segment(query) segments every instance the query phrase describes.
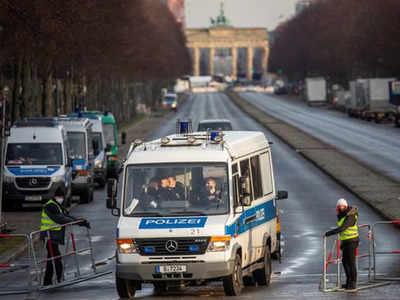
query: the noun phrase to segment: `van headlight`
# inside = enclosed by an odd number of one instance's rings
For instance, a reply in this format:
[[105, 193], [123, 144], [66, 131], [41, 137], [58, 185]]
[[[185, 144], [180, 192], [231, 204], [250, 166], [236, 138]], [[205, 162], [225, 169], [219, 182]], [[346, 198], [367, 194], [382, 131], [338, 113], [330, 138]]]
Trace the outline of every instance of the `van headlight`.
[[128, 254], [137, 253], [136, 248], [132, 239], [117, 239], [118, 252], [124, 254]]
[[176, 102], [175, 104], [174, 102], [171, 106], [172, 108], [176, 108], [177, 106]]
[[59, 175], [55, 176], [52, 176], [51, 179], [53, 183], [57, 183], [63, 181], [64, 179], [64, 175]]
[[102, 168], [103, 166], [103, 160], [96, 160], [95, 163], [95, 168]]
[[230, 241], [231, 237], [229, 236], [214, 236], [212, 237], [211, 237], [207, 250], [209, 252], [217, 252], [224, 251], [228, 250], [230, 245]]

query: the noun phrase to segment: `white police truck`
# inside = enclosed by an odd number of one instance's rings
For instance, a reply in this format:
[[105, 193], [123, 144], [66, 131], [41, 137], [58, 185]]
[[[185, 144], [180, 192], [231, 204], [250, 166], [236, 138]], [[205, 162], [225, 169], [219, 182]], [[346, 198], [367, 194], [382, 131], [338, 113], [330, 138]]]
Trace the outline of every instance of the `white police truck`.
[[42, 119], [38, 118], [19, 121], [10, 129], [10, 136], [7, 138], [4, 173], [3, 194], [3, 204], [6, 209], [17, 209], [24, 207], [40, 206], [54, 196], [54, 193], [59, 189], [64, 191], [66, 199], [66, 206], [70, 203], [72, 176], [72, 164], [67, 155], [68, 147], [67, 135], [65, 129], [54, 120], [50, 119]]
[[93, 201], [94, 187], [94, 157], [92, 128], [92, 124], [87, 118], [64, 118], [62, 117], [55, 120], [66, 128], [69, 146], [69, 157], [72, 161], [72, 190], [73, 198], [76, 197], [80, 203], [88, 203]]
[[271, 276], [271, 254], [279, 249], [277, 234], [277, 199], [287, 198], [287, 191], [276, 192], [275, 187], [270, 146], [263, 133], [231, 131], [226, 133], [218, 132], [203, 132], [173, 135], [149, 142], [136, 141], [134, 147], [124, 166], [120, 209], [116, 203], [116, 181], [109, 180], [107, 206], [119, 219], [117, 230], [117, 244], [116, 285], [119, 296], [133, 298], [136, 291], [141, 288], [142, 283], [149, 282], [154, 284], [156, 293], [161, 293], [167, 290], [170, 285], [222, 280], [226, 295], [235, 296], [241, 293], [244, 285], [256, 282], [260, 285], [269, 285]]

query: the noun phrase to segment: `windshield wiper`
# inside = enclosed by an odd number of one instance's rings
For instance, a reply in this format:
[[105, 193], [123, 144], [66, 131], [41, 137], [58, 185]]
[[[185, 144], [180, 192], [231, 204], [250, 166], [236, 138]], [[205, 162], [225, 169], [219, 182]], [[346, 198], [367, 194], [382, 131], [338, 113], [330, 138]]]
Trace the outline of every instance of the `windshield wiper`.
[[205, 216], [207, 215], [203, 212], [199, 211], [175, 211], [177, 212], [172, 212], [168, 214], [168, 216], [172, 215], [176, 215], [193, 216]]
[[137, 217], [163, 217], [165, 216], [157, 212], [136, 212], [138, 213], [134, 213], [130, 216]]

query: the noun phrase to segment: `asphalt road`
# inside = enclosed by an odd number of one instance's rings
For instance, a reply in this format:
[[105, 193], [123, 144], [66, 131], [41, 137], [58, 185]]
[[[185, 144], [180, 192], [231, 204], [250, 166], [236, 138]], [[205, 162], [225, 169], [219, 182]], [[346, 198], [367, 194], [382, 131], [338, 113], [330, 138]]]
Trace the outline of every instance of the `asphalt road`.
[[369, 165], [400, 182], [400, 158], [399, 154], [400, 144], [400, 130], [392, 125], [378, 124], [348, 117], [347, 115], [337, 111], [328, 109], [321, 107], [309, 107], [303, 102], [294, 100], [290, 100], [272, 95], [261, 93], [250, 93], [240, 93], [243, 98], [253, 104], [261, 110], [277, 118], [285, 121], [316, 137], [329, 144]]
[[[345, 197], [351, 204], [359, 207], [360, 223], [371, 223], [382, 219], [374, 211], [295, 152], [238, 109], [222, 94], [200, 94], [194, 96], [167, 122], [154, 132], [153, 136], [160, 137], [174, 132], [176, 119], [191, 118], [195, 129], [199, 120], [207, 118], [226, 118], [231, 120], [235, 130], [262, 130], [273, 143], [272, 152], [277, 189], [289, 191], [289, 199], [279, 202], [283, 237], [283, 256], [282, 265], [274, 261], [273, 268], [274, 273], [271, 286], [267, 288], [261, 287], [246, 288], [240, 299], [346, 299], [350, 297], [355, 300], [362, 299], [398, 299], [399, 284], [361, 291], [354, 295], [349, 296], [342, 292], [323, 295], [318, 289], [322, 268], [322, 233], [336, 224], [335, 205], [338, 198]], [[92, 225], [92, 233], [95, 238], [94, 245], [96, 252], [96, 260], [107, 260], [107, 264], [103, 266], [103, 270], [114, 270], [113, 261], [107, 259], [113, 256], [115, 249], [114, 243], [116, 220], [105, 207], [105, 190], [98, 190], [93, 203], [77, 206], [72, 213], [87, 217]], [[114, 275], [107, 276], [41, 295], [39, 299], [118, 299], [115, 288]], [[223, 298], [223, 290], [220, 282], [205, 287], [187, 288], [182, 291], [170, 293], [165, 297], [153, 297], [153, 285], [145, 285], [142, 291], [137, 292], [137, 298], [144, 299], [191, 299], [201, 297]], [[380, 250], [400, 249], [399, 231], [388, 226], [379, 230], [377, 244]], [[400, 257], [386, 256], [378, 261], [378, 272], [400, 276]], [[366, 263], [360, 262], [360, 271], [364, 280]], [[363, 252], [367, 244], [364, 234], [360, 248]], [[14, 296], [8, 299], [24, 299], [24, 296]]]

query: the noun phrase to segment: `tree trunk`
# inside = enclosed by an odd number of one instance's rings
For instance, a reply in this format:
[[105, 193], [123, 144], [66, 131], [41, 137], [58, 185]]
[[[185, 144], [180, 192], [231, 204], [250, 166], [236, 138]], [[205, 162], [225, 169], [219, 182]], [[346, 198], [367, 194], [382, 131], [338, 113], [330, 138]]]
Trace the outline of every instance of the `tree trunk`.
[[44, 80], [44, 87], [43, 85], [44, 94], [43, 105], [44, 103], [43, 111], [43, 115], [46, 117], [50, 117], [54, 115], [55, 111], [54, 101], [53, 96], [53, 79], [52, 72], [49, 72], [47, 76]]
[[11, 122], [14, 123], [15, 121], [20, 119], [20, 98], [21, 76], [21, 72], [23, 61], [22, 57], [19, 56], [15, 62], [14, 81], [12, 96], [11, 117]]

